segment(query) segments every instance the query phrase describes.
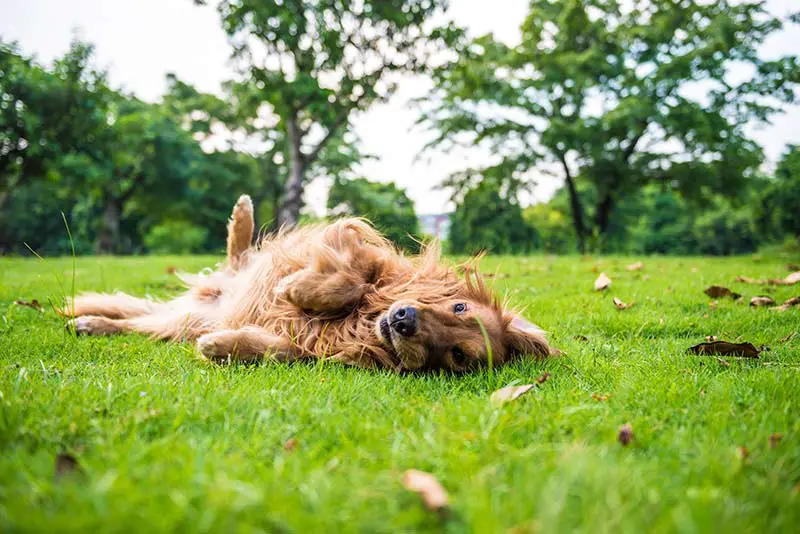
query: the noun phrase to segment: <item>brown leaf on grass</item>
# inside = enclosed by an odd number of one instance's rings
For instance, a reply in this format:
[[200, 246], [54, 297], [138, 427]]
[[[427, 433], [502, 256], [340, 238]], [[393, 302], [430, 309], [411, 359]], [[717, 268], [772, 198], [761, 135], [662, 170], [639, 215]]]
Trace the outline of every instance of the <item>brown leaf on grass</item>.
[[627, 309], [632, 307], [634, 304], [633, 300], [630, 304], [627, 304], [618, 298], [614, 296], [613, 303], [616, 309], [621, 310]]
[[595, 291], [601, 291], [606, 289], [612, 284], [611, 279], [607, 276], [605, 272], [602, 272], [594, 282], [594, 287]]
[[37, 299], [34, 299], [30, 301], [19, 300], [15, 300], [14, 303], [15, 305], [27, 307], [34, 309], [38, 311], [42, 311], [42, 307], [40, 303], [39, 303]]
[[753, 296], [750, 301], [750, 306], [755, 307], [763, 307], [775, 305], [775, 301], [771, 297], [765, 296]]
[[704, 293], [708, 296], [715, 299], [727, 297], [731, 297], [735, 300], [741, 297], [741, 294], [736, 293], [725, 287], [716, 285], [713, 285], [704, 290]]
[[735, 279], [738, 282], [761, 285], [793, 285], [800, 282], [800, 271], [796, 271], [781, 279], [755, 279], [744, 276], [739, 276]]
[[788, 264], [787, 266], [787, 270], [791, 272], [793, 272], [800, 271], [800, 265], [794, 264]]
[[795, 331], [791, 332], [787, 335], [780, 339], [780, 342], [785, 343], [790, 341], [796, 336], [797, 332], [793, 332]]
[[402, 481], [405, 488], [420, 495], [425, 505], [429, 510], [438, 512], [446, 510], [449, 506], [449, 499], [448, 494], [436, 478], [429, 473], [414, 469], [411, 469], [404, 472]]
[[627, 271], [636, 271], [641, 270], [644, 266], [642, 262], [635, 262], [635, 263], [628, 265], [626, 268]]
[[539, 385], [543, 384], [549, 380], [552, 376], [552, 374], [548, 372], [545, 372], [540, 376], [536, 379], [536, 383]]
[[783, 437], [781, 433], [773, 433], [773, 434], [769, 436], [769, 445], [772, 450], [776, 447]]
[[510, 275], [506, 273], [487, 273], [482, 275], [486, 278], [506, 279], [510, 277]]
[[796, 306], [800, 306], [800, 297], [792, 297], [780, 305], [772, 309], [779, 311], [785, 311], [791, 308]]
[[599, 402], [604, 402], [608, 400], [613, 395], [609, 394], [603, 394], [591, 393], [591, 398]]
[[494, 403], [501, 405], [515, 400], [533, 388], [535, 384], [524, 384], [526, 385], [514, 386], [507, 386], [499, 389], [492, 393], [490, 400]]
[[707, 336], [705, 338], [707, 342], [714, 342], [718, 340], [719, 339], [715, 336], [711, 335]]
[[296, 438], [290, 438], [285, 442], [283, 447], [286, 452], [291, 452], [297, 449], [299, 442]]
[[171, 274], [169, 275], [175, 274], [177, 268], [171, 265], [169, 266], [167, 266], [166, 269], [167, 274]]
[[741, 461], [746, 462], [750, 454], [749, 450], [745, 447], [743, 446], [739, 446], [737, 450], [737, 455], [738, 457]]
[[618, 440], [622, 445], [627, 446], [633, 439], [633, 432], [632, 427], [630, 423], [626, 423], [620, 427], [618, 435]]
[[576, 340], [577, 341], [584, 342], [589, 342], [589, 338], [587, 336], [583, 335], [577, 335], [572, 338]]
[[730, 363], [718, 356], [715, 356], [716, 360], [723, 366], [726, 367], [730, 367]]
[[751, 358], [759, 358], [760, 350], [750, 343], [733, 343], [725, 341], [714, 341], [696, 345], [689, 348], [688, 351], [698, 355], [713, 355], [736, 356]]
[[80, 474], [82, 470], [76, 458], [70, 454], [66, 453], [59, 453], [55, 459], [55, 478], [59, 479], [72, 474]]

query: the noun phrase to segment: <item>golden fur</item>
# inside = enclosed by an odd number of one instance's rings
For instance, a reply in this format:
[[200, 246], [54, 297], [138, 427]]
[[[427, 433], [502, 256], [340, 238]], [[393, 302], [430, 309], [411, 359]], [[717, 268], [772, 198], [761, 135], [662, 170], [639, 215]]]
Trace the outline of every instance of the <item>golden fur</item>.
[[[171, 341], [196, 340], [201, 353], [212, 359], [256, 360], [268, 355], [282, 361], [304, 358], [325, 358], [365, 367], [380, 366], [402, 371], [441, 367], [461, 372], [488, 363], [499, 365], [519, 355], [546, 356], [550, 350], [539, 329], [505, 308], [493, 296], [478, 274], [469, 268], [464, 279], [441, 263], [438, 245], [428, 245], [418, 257], [405, 257], [364, 220], [350, 218], [327, 224], [282, 231], [250, 248], [254, 225], [250, 198], [242, 195], [234, 208], [229, 230], [226, 262], [216, 272], [182, 277], [189, 287], [186, 293], [169, 302], [157, 302], [121, 294], [83, 294], [65, 307], [65, 314], [75, 317], [68, 325], [80, 334], [106, 335], [123, 332], [139, 332]], [[400, 335], [396, 330], [398, 310], [413, 311], [413, 335]]]

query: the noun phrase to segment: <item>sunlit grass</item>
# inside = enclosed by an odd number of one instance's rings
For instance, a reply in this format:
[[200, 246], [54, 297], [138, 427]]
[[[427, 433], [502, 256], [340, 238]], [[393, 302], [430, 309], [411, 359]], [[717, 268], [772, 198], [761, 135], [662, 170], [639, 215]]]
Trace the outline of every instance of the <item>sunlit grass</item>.
[[[645, 531], [794, 532], [800, 522], [800, 336], [782, 342], [800, 327], [800, 310], [778, 313], [723, 299], [712, 307], [702, 290], [713, 283], [726, 285], [748, 297], [766, 292], [778, 301], [800, 294], [800, 286], [765, 289], [733, 282], [737, 274], [767, 279], [785, 275], [789, 258], [645, 258], [642, 271], [628, 272], [624, 266], [641, 258], [529, 258], [485, 259], [484, 272], [509, 274], [495, 278], [496, 286], [546, 330], [565, 356], [544, 362], [529, 361], [470, 376], [403, 376], [326, 364], [211, 366], [197, 360], [190, 344], [168, 345], [138, 337], [73, 338], [52, 310], [38, 311], [11, 304], [15, 299], [60, 300], [59, 281], [72, 279], [72, 260], [0, 259], [0, 531], [60, 532], [137, 531], [221, 531], [372, 532], [416, 529], [485, 532], [641, 532]], [[213, 265], [217, 258], [77, 258], [74, 271], [77, 290], [118, 290], [161, 297], [176, 293], [179, 286], [167, 267], [190, 271]], [[429, 512], [401, 485], [402, 472], [410, 467], [433, 472], [450, 493], [453, 510], [445, 519]], [[761, 360], [729, 360], [729, 366], [684, 351], [709, 335], [770, 347]], [[553, 375], [546, 383], [502, 408], [489, 402], [490, 392], [511, 382], [528, 383], [546, 371]], [[84, 475], [54, 480], [54, 456], [63, 450], [76, 456]], [[614, 281], [607, 292], [594, 293], [592, 282], [602, 270]], [[626, 448], [616, 441], [622, 424], [631, 423], [635, 440]], [[611, 301], [615, 296], [635, 306], [619, 312]], [[773, 449], [768, 438], [777, 432], [783, 436]]]

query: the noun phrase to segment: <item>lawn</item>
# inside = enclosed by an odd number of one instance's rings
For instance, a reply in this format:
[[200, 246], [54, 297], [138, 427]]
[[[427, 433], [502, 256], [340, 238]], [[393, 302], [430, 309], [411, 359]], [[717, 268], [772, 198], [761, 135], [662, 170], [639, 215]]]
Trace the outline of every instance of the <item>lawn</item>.
[[[487, 258], [483, 270], [500, 273], [495, 284], [547, 331], [565, 355], [545, 361], [527, 361], [469, 376], [406, 376], [319, 363], [212, 366], [197, 359], [192, 345], [167, 345], [140, 337], [74, 338], [50, 308], [41, 313], [12, 302], [58, 300], [74, 286], [79, 290], [124, 290], [135, 294], [172, 295], [180, 288], [169, 269], [194, 270], [213, 265], [215, 257], [76, 259], [41, 260], [0, 258], [0, 532], [197, 532], [374, 532], [422, 530], [456, 532], [797, 532], [800, 512], [800, 308], [779, 312], [746, 305], [752, 295], [767, 294], [780, 301], [800, 294], [800, 286], [767, 288], [734, 282], [737, 275], [765, 278], [785, 277], [790, 257], [698, 258], [541, 258]], [[434, 473], [451, 496], [451, 510], [446, 516], [427, 511], [418, 496], [404, 489], [401, 476], [410, 467]], [[686, 349], [711, 335], [770, 347], [758, 360], [688, 355]], [[502, 408], [489, 402], [491, 392], [510, 383], [530, 383], [547, 371], [552, 378]], [[714, 306], [702, 290], [718, 283], [745, 295], [744, 304], [721, 298]], [[81, 471], [60, 478], [53, 475], [58, 453], [74, 455]], [[601, 270], [614, 281], [606, 292], [593, 292], [592, 285]], [[630, 423], [634, 438], [627, 447], [618, 442], [619, 428]], [[615, 310], [612, 298], [635, 303], [631, 309]], [[641, 259], [643, 270], [629, 273], [624, 266]]]

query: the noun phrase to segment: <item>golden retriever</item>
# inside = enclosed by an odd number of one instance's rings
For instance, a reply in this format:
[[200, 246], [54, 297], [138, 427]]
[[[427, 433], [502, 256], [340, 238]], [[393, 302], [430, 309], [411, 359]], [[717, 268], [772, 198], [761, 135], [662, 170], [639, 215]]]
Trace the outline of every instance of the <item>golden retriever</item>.
[[270, 357], [283, 362], [306, 358], [324, 358], [364, 367], [385, 367], [400, 371], [447, 369], [458, 372], [477, 368], [491, 362], [496, 366], [525, 355], [542, 358], [551, 352], [541, 330], [502, 306], [472, 268], [461, 279], [454, 270], [441, 264], [438, 245], [428, 245], [417, 257], [406, 257], [364, 220], [351, 218], [327, 224], [282, 231], [251, 248], [254, 227], [252, 202], [246, 194], [237, 201], [228, 227], [227, 260], [212, 273], [182, 277], [189, 287], [186, 293], [166, 303], [121, 294], [83, 294], [65, 306], [64, 313], [72, 317], [67, 326], [79, 334], [98, 335], [137, 332], [172, 341], [195, 340], [201, 353], [210, 359], [250, 361]]

